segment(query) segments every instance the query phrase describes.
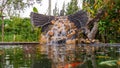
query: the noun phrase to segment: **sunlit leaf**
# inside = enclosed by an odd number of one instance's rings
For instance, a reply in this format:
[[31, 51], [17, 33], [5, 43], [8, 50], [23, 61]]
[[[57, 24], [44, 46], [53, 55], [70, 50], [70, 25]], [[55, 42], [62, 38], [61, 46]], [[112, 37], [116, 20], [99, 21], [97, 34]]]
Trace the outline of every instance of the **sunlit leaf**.
[[33, 12], [38, 13], [38, 9], [35, 7], [33, 7]]
[[104, 61], [99, 63], [99, 65], [103, 65], [112, 66], [116, 66], [117, 64], [116, 65], [117, 61], [118, 60], [110, 60], [108, 61]]

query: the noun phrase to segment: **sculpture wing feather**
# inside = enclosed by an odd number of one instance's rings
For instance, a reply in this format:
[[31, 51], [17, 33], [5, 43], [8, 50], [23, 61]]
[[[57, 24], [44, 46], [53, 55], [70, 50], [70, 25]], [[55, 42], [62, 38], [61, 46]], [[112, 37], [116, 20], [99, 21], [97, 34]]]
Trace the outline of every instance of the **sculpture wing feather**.
[[32, 12], [31, 13], [30, 15], [32, 24], [37, 27], [42, 27], [50, 23], [50, 21], [54, 19], [54, 16], [49, 16], [45, 15]]
[[[37, 27], [42, 27], [42, 31], [45, 31], [48, 27], [50, 24], [51, 20], [55, 19], [55, 16], [49, 16], [45, 15], [32, 12], [31, 13], [30, 15], [32, 24]], [[75, 23], [75, 25], [79, 28], [84, 27], [86, 24], [88, 20], [87, 14], [88, 13], [82, 10], [79, 11], [74, 14], [70, 15], [68, 15], [68, 19], [74, 23]]]
[[88, 16], [86, 11], [81, 10], [73, 14], [68, 16], [68, 19], [74, 23], [75, 23], [75, 25], [79, 28], [86, 26], [88, 20]]

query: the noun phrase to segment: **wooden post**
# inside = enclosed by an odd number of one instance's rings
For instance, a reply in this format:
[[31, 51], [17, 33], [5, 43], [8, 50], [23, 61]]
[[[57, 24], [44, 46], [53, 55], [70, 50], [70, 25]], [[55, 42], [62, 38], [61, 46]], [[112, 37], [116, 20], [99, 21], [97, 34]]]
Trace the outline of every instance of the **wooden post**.
[[4, 42], [4, 16], [2, 16], [2, 42]]
[[[2, 15], [1, 16], [2, 24], [2, 43], [4, 40], [4, 16]], [[3, 12], [3, 10], [1, 10], [1, 14], [4, 13]]]

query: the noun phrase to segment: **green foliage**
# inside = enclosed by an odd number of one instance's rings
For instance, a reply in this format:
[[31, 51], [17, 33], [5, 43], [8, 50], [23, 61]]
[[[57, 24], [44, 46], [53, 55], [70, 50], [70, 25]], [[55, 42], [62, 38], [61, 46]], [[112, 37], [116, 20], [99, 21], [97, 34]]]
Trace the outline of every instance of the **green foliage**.
[[2, 16], [2, 13], [0, 11], [0, 16]]
[[100, 21], [99, 24], [100, 27], [99, 28], [100, 32], [99, 30], [99, 33], [104, 33], [105, 35], [105, 32], [104, 32], [107, 27], [105, 26], [106, 24], [106, 22]]
[[74, 13], [79, 10], [78, 6], [76, 5], [78, 4], [77, 0], [72, 0], [70, 1], [72, 2], [68, 3], [66, 11], [66, 15], [69, 15]]
[[94, 18], [96, 14], [98, 11], [99, 10], [102, 8], [106, 10], [105, 13], [104, 15], [103, 13], [103, 16], [99, 22], [98, 34], [97, 34], [96, 38], [98, 38], [101, 42], [112, 43], [119, 43], [120, 41], [120, 17], [119, 19], [120, 15], [120, 9], [119, 11], [120, 7], [120, 0], [88, 0], [84, 1], [84, 10], [86, 10], [90, 16], [90, 17]]
[[117, 68], [117, 60], [111, 60], [109, 61], [104, 61], [100, 63], [100, 68], [108, 68], [106, 67], [111, 68]]
[[[36, 41], [37, 43], [40, 33], [41, 29], [39, 28], [33, 28], [32, 24], [31, 23], [29, 18], [24, 18], [24, 19], [17, 17], [13, 17], [9, 20], [10, 19], [5, 19], [4, 24], [5, 22], [5, 31], [4, 36], [5, 34], [4, 41], [9, 42], [14, 42], [12, 41], [17, 42], [19, 41], [20, 42], [35, 42]], [[0, 23], [1, 25], [1, 20]], [[0, 34], [1, 36], [1, 31]], [[1, 41], [1, 37], [0, 39]]]
[[[104, 25], [100, 25], [99, 23], [99, 28], [104, 28], [104, 30], [99, 29], [99, 33], [105, 38], [105, 42], [113, 43], [118, 42], [119, 44], [120, 40], [120, 30], [119, 32], [120, 26], [120, 20], [119, 15], [120, 17], [119, 10], [120, 8], [118, 3], [120, 3], [120, 1], [118, 2], [114, 1], [110, 1], [109, 5], [107, 5], [106, 9], [107, 9], [105, 13], [103, 18], [102, 18], [101, 22], [104, 22]], [[105, 33], [102, 33], [103, 32]]]
[[38, 13], [38, 9], [35, 7], [33, 7], [33, 12]]
[[99, 9], [104, 7], [105, 5], [103, 1], [101, 0], [85, 0], [84, 3], [83, 9], [87, 11], [90, 16], [90, 17], [94, 18]]

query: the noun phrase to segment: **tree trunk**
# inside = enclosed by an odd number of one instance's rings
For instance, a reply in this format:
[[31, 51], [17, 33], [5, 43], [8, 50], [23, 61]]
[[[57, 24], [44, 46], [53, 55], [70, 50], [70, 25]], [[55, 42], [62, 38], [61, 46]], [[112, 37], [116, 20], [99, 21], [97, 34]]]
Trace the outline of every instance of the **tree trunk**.
[[98, 23], [95, 22], [93, 27], [91, 31], [90, 30], [90, 34], [89, 32], [87, 36], [89, 39], [94, 39], [96, 34], [98, 30]]
[[[100, 10], [100, 12], [99, 10], [96, 16], [96, 17], [89, 21], [88, 20], [87, 27], [93, 23], [94, 23], [93, 27], [90, 32], [86, 34], [89, 39], [94, 39], [96, 34], [98, 30], [98, 22], [103, 14], [104, 14], [105, 11], [104, 10]], [[87, 30], [87, 32], [88, 32], [88, 31]]]
[[49, 0], [48, 12], [48, 15], [51, 15], [51, 0]]
[[[4, 40], [4, 16], [2, 15], [1, 17], [2, 23], [2, 43]], [[1, 15], [2, 13], [3, 14], [3, 10], [1, 10]]]

